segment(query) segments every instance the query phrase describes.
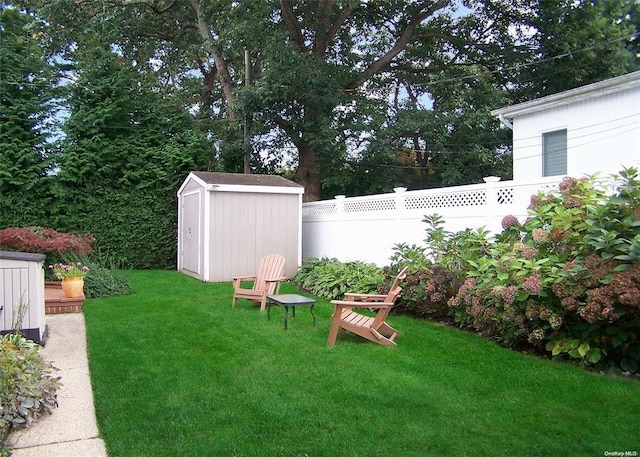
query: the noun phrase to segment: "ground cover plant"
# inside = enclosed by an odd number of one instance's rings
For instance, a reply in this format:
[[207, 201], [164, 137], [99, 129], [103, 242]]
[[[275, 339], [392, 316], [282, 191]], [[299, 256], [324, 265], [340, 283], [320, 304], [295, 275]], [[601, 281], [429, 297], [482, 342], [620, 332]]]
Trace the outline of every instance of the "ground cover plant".
[[60, 387], [59, 377], [55, 377], [55, 368], [49, 361], [45, 360], [41, 353], [41, 346], [22, 336], [19, 323], [23, 321], [28, 306], [27, 302], [21, 302], [18, 308], [17, 315], [11, 332], [0, 336], [0, 456], [9, 456], [9, 451], [6, 441], [10, 432], [16, 428], [27, 426], [37, 419], [45, 412], [51, 413], [52, 408], [57, 407], [57, 392]]
[[[434, 456], [438, 455], [495, 456], [603, 455], [605, 451], [638, 450], [640, 395], [640, 384], [625, 378], [601, 376], [573, 366], [513, 352], [467, 331], [407, 316], [391, 316], [390, 323], [404, 333], [397, 348], [382, 347], [351, 335], [340, 336], [335, 347], [326, 346], [332, 308], [325, 299], [318, 299], [316, 307], [317, 324], [314, 328], [308, 309], [300, 307], [284, 331], [282, 308], [272, 307], [269, 318], [251, 303], [243, 300], [231, 308], [232, 288], [230, 283], [207, 284], [173, 271], [132, 271], [126, 273], [134, 291], [132, 295], [88, 300], [84, 308], [87, 325], [89, 360], [99, 427], [111, 457], [220, 455], [225, 456]], [[295, 285], [285, 284], [282, 292], [297, 292]]]
[[294, 276], [293, 281], [306, 291], [330, 299], [338, 299], [343, 297], [346, 292], [361, 293], [375, 293], [378, 287], [384, 280], [383, 272], [375, 264], [358, 261], [342, 262], [334, 258], [323, 258], [319, 259], [313, 258], [307, 258]]

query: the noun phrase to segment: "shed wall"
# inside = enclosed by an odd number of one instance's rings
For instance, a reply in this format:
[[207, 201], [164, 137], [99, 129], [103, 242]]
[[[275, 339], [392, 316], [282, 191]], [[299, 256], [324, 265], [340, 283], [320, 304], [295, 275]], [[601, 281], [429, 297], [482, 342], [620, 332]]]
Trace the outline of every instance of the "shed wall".
[[209, 271], [205, 279], [212, 282], [229, 281], [234, 277], [255, 274], [258, 263], [264, 255], [276, 253], [283, 255], [286, 259], [286, 267], [285, 274], [289, 277], [293, 276], [297, 270], [299, 260], [300, 194], [281, 194], [242, 192], [212, 192], [210, 194], [210, 207], [209, 248], [205, 255], [209, 256]]

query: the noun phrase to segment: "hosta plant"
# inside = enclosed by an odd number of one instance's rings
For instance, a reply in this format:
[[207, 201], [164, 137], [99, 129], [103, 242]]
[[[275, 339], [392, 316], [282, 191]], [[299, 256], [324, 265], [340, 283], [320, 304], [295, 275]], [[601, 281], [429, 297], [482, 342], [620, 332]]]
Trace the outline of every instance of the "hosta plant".
[[377, 293], [377, 288], [385, 279], [382, 270], [374, 264], [357, 261], [351, 262], [341, 262], [336, 259], [321, 258], [323, 259], [308, 258], [300, 268], [293, 279], [300, 287], [316, 295], [331, 299], [342, 298], [346, 292], [363, 293]]

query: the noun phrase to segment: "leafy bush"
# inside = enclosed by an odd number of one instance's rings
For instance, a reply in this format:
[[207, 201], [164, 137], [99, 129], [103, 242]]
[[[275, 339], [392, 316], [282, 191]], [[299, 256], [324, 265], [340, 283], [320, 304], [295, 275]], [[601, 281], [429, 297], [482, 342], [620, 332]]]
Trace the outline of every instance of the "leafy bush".
[[377, 288], [385, 279], [382, 270], [374, 264], [357, 261], [343, 263], [335, 259], [324, 259], [307, 258], [292, 280], [301, 287], [316, 295], [331, 299], [337, 299], [343, 297], [345, 292], [364, 293], [377, 293]]
[[615, 369], [637, 373], [640, 360], [640, 267], [638, 254], [640, 250], [640, 185], [635, 168], [622, 171], [616, 195], [611, 195], [598, 186], [594, 178], [586, 179], [565, 178], [559, 186], [559, 193], [539, 194], [531, 198], [530, 217], [522, 224], [509, 215], [503, 221], [504, 230], [484, 255], [468, 261], [471, 268], [458, 294], [448, 302], [461, 325], [470, 327], [482, 334], [510, 346], [534, 348], [540, 351], [548, 351], [554, 356], [565, 356], [602, 369]]
[[640, 366], [640, 183], [637, 169], [630, 168], [622, 171], [616, 178], [616, 191], [609, 191], [595, 178], [564, 178], [557, 191], [532, 196], [530, 217], [522, 223], [512, 215], [504, 216], [503, 231], [492, 239], [482, 230], [452, 233], [444, 230], [439, 215], [426, 216], [424, 220], [428, 225], [425, 246], [397, 244], [391, 259], [393, 268], [403, 264], [410, 267], [405, 289], [396, 310], [440, 320], [449, 317], [461, 326], [475, 331], [504, 345], [577, 361], [597, 369], [638, 373]]
[[489, 243], [488, 232], [483, 229], [454, 232], [444, 231], [444, 219], [438, 215], [425, 216], [423, 222], [428, 224], [424, 247], [402, 243], [396, 244], [393, 249], [394, 253], [391, 258], [391, 270], [397, 271], [404, 266], [409, 266], [409, 274], [403, 286], [403, 292], [393, 312], [403, 312], [417, 316], [440, 320], [446, 319], [453, 314], [448, 305], [449, 300], [455, 296], [463, 281], [471, 260], [487, 251]]
[[450, 312], [448, 305], [448, 300], [455, 295], [462, 281], [459, 274], [436, 264], [427, 265], [423, 270], [413, 273], [409, 273], [402, 287], [403, 291], [394, 308], [394, 313], [404, 313], [440, 321], [448, 319]]
[[0, 337], [0, 453], [5, 446], [6, 438], [13, 427], [27, 426], [44, 412], [50, 413], [52, 408], [58, 405], [56, 392], [60, 385], [59, 378], [53, 377], [52, 373], [55, 369], [50, 363], [44, 360], [40, 352], [40, 346], [15, 333], [11, 333]]
[[44, 227], [8, 227], [0, 230], [0, 248], [7, 250], [36, 253], [41, 253], [47, 255], [60, 255], [72, 252], [78, 255], [87, 255], [92, 252], [94, 240], [93, 236], [89, 235], [78, 235], [70, 233], [60, 233], [53, 229]]

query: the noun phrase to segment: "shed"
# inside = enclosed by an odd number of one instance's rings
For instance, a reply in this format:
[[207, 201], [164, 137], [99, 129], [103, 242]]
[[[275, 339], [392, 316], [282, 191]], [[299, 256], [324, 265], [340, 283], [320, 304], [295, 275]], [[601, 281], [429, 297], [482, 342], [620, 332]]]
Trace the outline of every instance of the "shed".
[[44, 344], [46, 326], [45, 319], [45, 300], [43, 263], [45, 258], [45, 254], [8, 251], [0, 251], [0, 296], [1, 300], [0, 307], [0, 334], [11, 333], [14, 325], [20, 316], [20, 306], [26, 306], [20, 325], [23, 336], [40, 344]]
[[265, 254], [282, 254], [286, 260], [285, 274], [290, 278], [294, 275], [302, 260], [302, 219], [301, 212], [303, 187], [283, 177], [270, 175], [244, 174], [192, 171], [187, 177], [177, 192], [178, 200], [178, 270], [186, 274], [207, 282], [231, 281], [232, 277], [255, 274], [258, 263]]

